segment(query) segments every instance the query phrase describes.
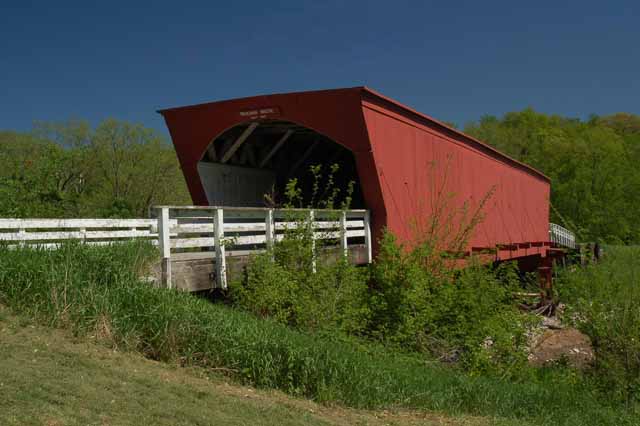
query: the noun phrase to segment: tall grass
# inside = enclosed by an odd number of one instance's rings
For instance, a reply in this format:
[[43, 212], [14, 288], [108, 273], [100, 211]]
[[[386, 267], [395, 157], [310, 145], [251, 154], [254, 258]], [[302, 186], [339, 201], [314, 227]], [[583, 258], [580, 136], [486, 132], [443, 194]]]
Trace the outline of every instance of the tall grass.
[[67, 245], [56, 251], [0, 248], [0, 302], [45, 324], [69, 328], [79, 334], [94, 336], [123, 349], [139, 351], [151, 358], [162, 360], [179, 360], [184, 363], [225, 370], [240, 380], [262, 387], [276, 388], [320, 401], [341, 403], [362, 408], [398, 406], [526, 420], [545, 425], [629, 425], [638, 424], [631, 413], [597, 400], [587, 389], [560, 381], [513, 383], [485, 377], [469, 377], [457, 371], [426, 363], [418, 358], [388, 350], [375, 345], [300, 333], [269, 320], [262, 320], [191, 295], [170, 290], [157, 289], [138, 280], [136, 276], [153, 255], [153, 250], [144, 244], [132, 243], [99, 248], [74, 245]]
[[590, 336], [596, 353], [596, 359], [594, 372], [598, 384], [605, 392], [631, 404], [640, 402], [640, 247], [608, 246], [605, 251], [606, 255], [601, 263], [591, 264], [584, 268], [564, 271], [561, 275], [558, 284], [560, 299], [567, 303], [567, 320], [574, 322], [577, 327]]

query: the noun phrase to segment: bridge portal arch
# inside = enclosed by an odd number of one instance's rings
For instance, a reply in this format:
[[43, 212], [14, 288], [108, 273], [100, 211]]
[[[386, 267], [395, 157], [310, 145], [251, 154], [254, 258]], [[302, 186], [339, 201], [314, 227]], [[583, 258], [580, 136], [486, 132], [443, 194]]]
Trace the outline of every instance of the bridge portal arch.
[[[350, 208], [366, 208], [354, 153], [348, 148], [315, 130], [291, 121], [272, 119], [248, 121], [236, 124], [214, 137], [204, 151], [197, 165], [197, 171], [209, 205], [261, 207], [278, 207], [287, 200], [285, 192], [287, 183], [295, 179], [302, 195], [302, 205], [307, 206], [331, 195], [329, 178], [332, 177], [333, 187], [338, 189], [337, 204], [344, 200], [351, 182], [352, 189]], [[310, 171], [310, 166], [321, 166], [321, 179], [317, 180]]]

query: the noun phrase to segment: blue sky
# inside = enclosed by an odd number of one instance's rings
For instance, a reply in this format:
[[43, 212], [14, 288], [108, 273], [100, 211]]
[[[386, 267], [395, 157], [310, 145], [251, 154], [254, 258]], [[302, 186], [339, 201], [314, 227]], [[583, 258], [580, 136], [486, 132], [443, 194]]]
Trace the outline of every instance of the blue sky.
[[462, 125], [485, 114], [498, 115], [530, 106], [543, 112], [579, 117], [623, 111], [640, 114], [640, 1], [500, 1], [275, 1], [175, 1], [37, 2], [3, 0], [0, 6], [0, 129], [29, 130], [35, 120], [54, 121], [83, 118], [95, 124], [108, 116], [141, 123], [167, 133], [157, 109], [201, 102], [270, 93], [366, 85], [434, 117]]

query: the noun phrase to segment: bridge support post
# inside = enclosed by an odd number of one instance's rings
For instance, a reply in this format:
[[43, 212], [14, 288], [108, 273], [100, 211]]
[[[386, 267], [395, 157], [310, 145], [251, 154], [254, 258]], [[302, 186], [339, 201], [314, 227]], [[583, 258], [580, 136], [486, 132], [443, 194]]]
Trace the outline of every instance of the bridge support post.
[[553, 258], [548, 255], [542, 258], [540, 266], [538, 268], [538, 272], [539, 282], [541, 293], [541, 303], [545, 305], [551, 303], [553, 298], [552, 277]]

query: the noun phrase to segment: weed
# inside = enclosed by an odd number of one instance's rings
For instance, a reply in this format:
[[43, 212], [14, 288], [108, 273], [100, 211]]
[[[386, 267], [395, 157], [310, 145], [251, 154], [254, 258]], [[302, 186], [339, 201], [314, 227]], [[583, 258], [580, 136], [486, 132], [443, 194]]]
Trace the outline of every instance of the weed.
[[[182, 362], [212, 368], [224, 368], [240, 380], [262, 387], [276, 388], [320, 401], [331, 401], [362, 408], [400, 406], [440, 411], [529, 420], [548, 425], [633, 425], [636, 419], [632, 413], [598, 400], [583, 386], [556, 381], [517, 383], [481, 376], [473, 378], [456, 371], [427, 363], [420, 357], [388, 349], [378, 345], [329, 335], [315, 336], [292, 330], [269, 319], [263, 319], [172, 290], [154, 288], [137, 280], [135, 268], [154, 256], [152, 248], [143, 244], [130, 244], [102, 247], [67, 245], [56, 251], [26, 248], [11, 250], [0, 247], [0, 301], [14, 310], [46, 324], [69, 327], [79, 335], [92, 335], [106, 320], [112, 337], [121, 348], [138, 351], [154, 359], [171, 360], [179, 357]], [[66, 304], [53, 303], [50, 296], [52, 289], [66, 292]], [[60, 309], [66, 309], [68, 321], [62, 322]]]
[[557, 287], [560, 294], [560, 299], [567, 303], [565, 317], [591, 338], [596, 353], [595, 370], [595, 379], [603, 391], [610, 395], [614, 395], [628, 404], [640, 401], [640, 313], [638, 309], [640, 299], [640, 247], [611, 247], [606, 248], [607, 255], [601, 263], [592, 263], [581, 269], [568, 269], [563, 271], [559, 277]]

